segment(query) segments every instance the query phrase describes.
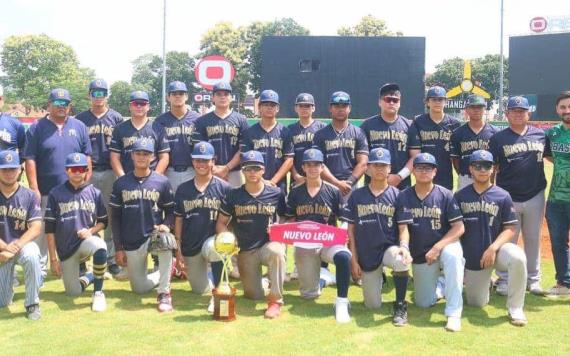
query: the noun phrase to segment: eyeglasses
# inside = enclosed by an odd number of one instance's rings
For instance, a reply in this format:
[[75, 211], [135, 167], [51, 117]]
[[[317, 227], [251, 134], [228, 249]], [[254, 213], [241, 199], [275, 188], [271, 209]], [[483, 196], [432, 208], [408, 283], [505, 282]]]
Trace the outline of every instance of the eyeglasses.
[[94, 90], [90, 92], [91, 97], [96, 98], [103, 98], [107, 96], [107, 91], [103, 90]]
[[241, 169], [245, 172], [260, 172], [262, 169], [262, 167], [256, 166], [247, 166]]
[[418, 171], [419, 172], [430, 172], [434, 170], [435, 168], [434, 166], [430, 165], [416, 165], [418, 166], [414, 166], [414, 170]]
[[72, 173], [74, 174], [79, 173], [86, 173], [88, 171], [88, 167], [81, 166], [78, 166], [74, 167], [69, 167], [68, 170]]
[[146, 101], [131, 101], [130, 104], [131, 106], [136, 107], [144, 107], [149, 103]]
[[394, 97], [393, 97], [386, 96], [381, 99], [386, 103], [391, 103], [396, 104], [400, 102], [400, 98]]
[[54, 100], [53, 102], [52, 100], [52, 105], [58, 107], [67, 107], [69, 104], [69, 102], [65, 100]]
[[492, 167], [492, 164], [490, 163], [475, 163], [470, 165], [477, 171], [490, 171]]

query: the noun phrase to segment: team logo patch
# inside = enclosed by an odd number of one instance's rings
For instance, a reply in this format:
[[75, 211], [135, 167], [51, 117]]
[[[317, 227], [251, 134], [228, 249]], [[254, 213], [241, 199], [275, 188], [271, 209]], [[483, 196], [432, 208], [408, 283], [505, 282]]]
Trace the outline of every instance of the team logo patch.
[[484, 159], [488, 159], [490, 158], [488, 153], [484, 151], [483, 151], [479, 154], [482, 156], [480, 157]]
[[199, 146], [199, 149], [200, 153], [205, 153], [206, 151], [206, 146], [203, 144]]
[[522, 102], [522, 98], [520, 97], [515, 97], [515, 103], [517, 104], [521, 104]]
[[424, 153], [423, 155], [423, 159], [426, 160], [430, 161], [428, 160], [430, 160], [430, 155], [428, 153]]
[[248, 158], [250, 159], [254, 159], [255, 155], [253, 151], [251, 151], [250, 153], [249, 151]]
[[13, 160], [13, 158], [12, 154], [8, 153], [5, 157], [5, 161], [8, 163], [12, 162]]
[[96, 85], [98, 86], [102, 86], [102, 84], [101, 80], [96, 80]]
[[149, 140], [146, 138], [142, 138], [140, 141], [141, 146], [147, 146], [149, 144]]
[[65, 93], [64, 90], [60, 90], [62, 89], [58, 90], [56, 94], [58, 98], [61, 98], [65, 97]]
[[78, 163], [79, 161], [80, 163], [81, 158], [82, 157], [78, 154], [76, 154], [76, 156], [75, 154], [73, 158], [74, 162]]
[[308, 154], [310, 158], [315, 158], [316, 154], [316, 152], [314, 151], [309, 151], [309, 154]]
[[382, 150], [378, 150], [376, 154], [378, 158], [379, 157], [380, 158], [384, 156], [384, 152]]

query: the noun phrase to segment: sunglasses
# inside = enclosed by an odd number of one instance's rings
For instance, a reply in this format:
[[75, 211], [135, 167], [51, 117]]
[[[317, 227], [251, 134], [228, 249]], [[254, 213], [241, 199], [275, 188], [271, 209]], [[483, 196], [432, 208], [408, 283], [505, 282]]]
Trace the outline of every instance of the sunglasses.
[[107, 96], [107, 92], [104, 90], [94, 90], [90, 92], [91, 97], [96, 98], [103, 98]]
[[247, 166], [241, 169], [245, 172], [260, 172], [262, 169], [262, 167], [256, 166]]
[[52, 100], [52, 105], [58, 107], [67, 107], [69, 104], [69, 102], [65, 100], [54, 100], [53, 102]]
[[492, 164], [490, 163], [475, 163], [470, 165], [477, 171], [490, 171], [492, 167]]
[[428, 165], [418, 165], [414, 167], [414, 171], [415, 170], [419, 172], [430, 172], [434, 170], [435, 168], [434, 166]]
[[145, 107], [148, 103], [149, 102], [143, 101], [131, 101], [130, 104], [131, 106], [136, 107]]
[[69, 167], [68, 170], [72, 173], [74, 174], [79, 173], [86, 173], [88, 171], [88, 167], [78, 166], [76, 167]]
[[391, 103], [396, 104], [400, 102], [400, 98], [394, 97], [393, 97], [386, 96], [382, 98], [383, 101], [387, 103]]

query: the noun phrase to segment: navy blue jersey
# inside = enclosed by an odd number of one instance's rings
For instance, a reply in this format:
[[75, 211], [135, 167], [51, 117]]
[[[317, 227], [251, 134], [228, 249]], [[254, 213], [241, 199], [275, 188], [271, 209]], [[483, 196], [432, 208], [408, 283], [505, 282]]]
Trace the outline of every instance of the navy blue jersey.
[[21, 157], [23, 155], [26, 137], [25, 136], [25, 128], [21, 122], [16, 118], [6, 114], [0, 112], [0, 150], [7, 150], [18, 151]]
[[[236, 112], [232, 111], [230, 115], [223, 119], [216, 115], [214, 111], [199, 117], [196, 121], [196, 129], [199, 135], [199, 139], [210, 143], [214, 147], [216, 155], [216, 164], [221, 165], [226, 165], [234, 156], [239, 151], [242, 140], [243, 133], [249, 128], [246, 117]], [[233, 168], [233, 170], [239, 170], [239, 165]]]
[[39, 200], [34, 192], [27, 188], [20, 185], [18, 189], [11, 196], [7, 198], [0, 192], [0, 237], [5, 243], [9, 244], [13, 241], [19, 239], [28, 229], [28, 224], [33, 221], [42, 221], [42, 216], [41, 209]]
[[48, 201], [45, 213], [45, 233], [54, 233], [55, 237], [57, 251], [60, 261], [64, 261], [73, 255], [80, 246], [83, 240], [77, 236], [77, 232], [82, 229], [88, 229], [99, 223], [107, 224], [108, 218], [106, 209], [100, 191], [91, 184], [87, 184], [76, 190], [69, 181], [55, 187], [50, 193], [48, 197]]
[[461, 126], [461, 121], [446, 114], [440, 123], [435, 123], [428, 114], [424, 114], [417, 117], [414, 121], [408, 133], [408, 148], [413, 149], [419, 149], [423, 152], [431, 153], [435, 158], [438, 165], [437, 174], [434, 179], [434, 183], [451, 190], [453, 187], [453, 169], [450, 155], [451, 151], [451, 135], [454, 130]]
[[506, 225], [513, 225], [517, 223], [517, 218], [512, 200], [508, 192], [501, 188], [494, 185], [480, 194], [475, 191], [472, 184], [455, 193], [455, 198], [462, 212], [465, 229], [461, 242], [463, 249], [464, 257], [466, 261], [465, 268], [471, 270], [481, 270], [480, 263], [481, 258], [484, 252], [496, 239]]
[[[370, 150], [377, 148], [384, 148], [390, 151], [391, 157], [391, 174], [396, 174], [405, 166], [409, 159], [408, 140], [408, 131], [412, 121], [402, 116], [398, 115], [395, 121], [391, 123], [387, 122], [378, 115], [365, 119], [360, 128], [364, 131]], [[402, 189], [411, 186], [411, 177], [406, 177], [397, 188]]]
[[270, 224], [277, 222], [277, 215], [283, 216], [285, 212], [285, 197], [280, 188], [266, 185], [263, 190], [258, 196], [254, 197], [245, 189], [245, 184], [240, 187], [232, 189], [222, 201], [219, 212], [227, 216], [231, 216], [234, 223], [234, 232], [237, 238], [239, 247], [242, 251], [246, 251], [262, 247], [265, 243], [269, 242], [269, 238], [267, 230]]
[[[241, 151], [246, 152], [252, 150], [262, 153], [264, 160], [265, 172], [263, 176], [265, 180], [270, 180], [280, 168], [285, 159], [293, 156], [293, 147], [289, 139], [288, 130], [284, 125], [277, 123], [269, 132], [264, 129], [259, 122], [245, 131], [241, 145]], [[287, 181], [285, 176], [279, 184], [283, 184]]]
[[495, 162], [499, 166], [496, 178], [496, 184], [509, 192], [514, 202], [523, 202], [528, 200], [537, 195], [541, 190], [545, 189], [547, 184], [544, 171], [543, 155], [545, 148], [545, 144], [546, 140], [544, 131], [529, 125], [527, 131], [522, 135], [515, 133], [511, 128], [507, 128], [497, 133], [490, 138], [489, 149], [493, 155]]
[[341, 195], [339, 189], [326, 182], [322, 182], [321, 188], [313, 198], [309, 195], [306, 183], [298, 186], [292, 189], [287, 199], [285, 216], [288, 218], [293, 218], [297, 221], [309, 221], [336, 226], [336, 219], [340, 217]]
[[180, 185], [176, 192], [175, 199], [175, 208], [174, 215], [183, 218], [181, 242], [181, 251], [184, 256], [193, 256], [200, 253], [203, 243], [210, 237], [215, 234], [215, 229], [218, 212], [222, 199], [227, 195], [232, 188], [228, 183], [214, 176], [206, 188], [202, 193], [196, 188], [194, 179], [186, 182]]
[[460, 159], [459, 168], [459, 174], [470, 176], [469, 167], [470, 154], [477, 150], [488, 150], [489, 148], [490, 137], [500, 130], [491, 124], [486, 123], [478, 133], [473, 132], [467, 123], [466, 123], [454, 131], [451, 136], [451, 157], [458, 158]]
[[114, 182], [109, 204], [113, 211], [111, 222], [115, 246], [118, 251], [123, 250], [131, 251], [137, 249], [146, 242], [156, 225], [164, 224], [171, 225], [173, 217], [174, 199], [172, 188], [166, 177], [153, 171], [146, 177], [136, 177], [133, 172], [128, 173], [118, 179]]
[[361, 129], [349, 123], [347, 127], [341, 132], [337, 132], [331, 124], [326, 126], [315, 133], [313, 147], [321, 150], [325, 157], [324, 162], [334, 177], [339, 180], [345, 180], [349, 179], [356, 164], [356, 154], [363, 154], [368, 155], [369, 151], [365, 135]]
[[410, 252], [415, 264], [419, 264], [426, 263], [425, 254], [451, 229], [451, 223], [463, 220], [462, 219], [461, 211], [454, 198], [452, 192], [444, 187], [435, 184], [433, 190], [422, 200], [419, 199], [413, 186], [402, 191], [398, 197], [396, 205], [397, 219], [398, 224], [408, 224], [410, 239]]
[[298, 174], [305, 176], [305, 174], [302, 168], [302, 162], [303, 154], [305, 151], [313, 146], [314, 133], [327, 125], [320, 120], [314, 120], [309, 126], [303, 127], [299, 121], [288, 126], [289, 135], [292, 146], [293, 144], [294, 156], [294, 166]]
[[133, 171], [134, 165], [131, 156], [131, 147], [139, 138], [146, 138], [153, 141], [155, 149], [153, 161], [151, 163], [151, 169], [155, 170], [158, 160], [159, 153], [166, 153], [170, 152], [170, 147], [167, 141], [163, 127], [156, 123], [148, 120], [142, 128], [136, 129], [133, 125], [131, 120], [127, 120], [115, 127], [111, 142], [110, 151], [120, 153], [120, 158], [121, 164], [125, 173]]
[[65, 167], [65, 160], [68, 155], [72, 153], [82, 153], [88, 156], [92, 155], [92, 149], [86, 126], [80, 121], [72, 117], [68, 117], [60, 130], [56, 124], [46, 117], [44, 117], [35, 122], [29, 129], [26, 134], [26, 143], [24, 159], [34, 160], [36, 165], [36, 171], [38, 187], [42, 196], [47, 196], [54, 187], [67, 181], [68, 179]]
[[188, 109], [186, 113], [181, 119], [176, 118], [170, 111], [162, 114], [155, 119], [155, 122], [163, 127], [165, 132], [166, 138], [169, 144], [170, 150], [170, 154], [169, 167], [181, 166], [192, 167], [191, 152], [192, 154], [193, 145], [197, 139], [195, 129], [195, 122], [198, 117], [198, 114]]
[[381, 265], [385, 251], [390, 247], [399, 243], [399, 231], [396, 223], [397, 219], [396, 201], [400, 192], [396, 187], [388, 186], [384, 192], [377, 196], [375, 196], [367, 185], [354, 191], [351, 195], [343, 210], [342, 220], [354, 225], [354, 238], [360, 267], [365, 271], [372, 271], [376, 269]]
[[98, 118], [89, 110], [83, 111], [75, 117], [87, 126], [89, 137], [91, 141], [92, 149], [93, 153], [92, 158], [93, 167], [106, 169], [110, 169], [110, 153], [109, 149], [111, 142], [114, 128], [124, 120], [121, 114], [112, 109], [108, 109], [106, 113], [102, 117]]

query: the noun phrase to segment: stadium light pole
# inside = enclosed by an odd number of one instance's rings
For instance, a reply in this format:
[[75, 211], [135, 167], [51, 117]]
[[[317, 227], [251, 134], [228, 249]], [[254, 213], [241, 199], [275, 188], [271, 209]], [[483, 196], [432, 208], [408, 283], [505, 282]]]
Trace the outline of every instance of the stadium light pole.
[[162, 64], [162, 100], [161, 111], [163, 114], [166, 110], [166, 4], [167, 0], [163, 0], [163, 49], [162, 53], [163, 57]]
[[503, 47], [503, 38], [504, 16], [504, 0], [501, 0], [500, 5], [500, 72], [499, 95], [499, 119], [502, 120], [503, 118], [503, 112], [504, 108], [503, 107], [504, 85], [503, 86], [504, 80], [504, 70]]

